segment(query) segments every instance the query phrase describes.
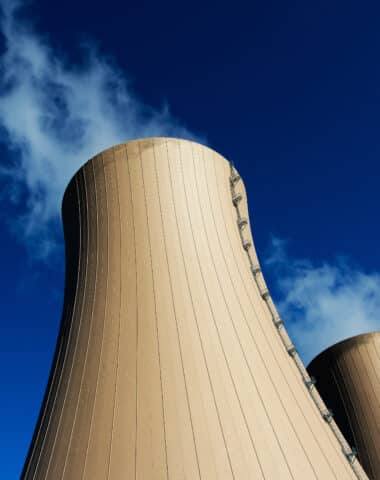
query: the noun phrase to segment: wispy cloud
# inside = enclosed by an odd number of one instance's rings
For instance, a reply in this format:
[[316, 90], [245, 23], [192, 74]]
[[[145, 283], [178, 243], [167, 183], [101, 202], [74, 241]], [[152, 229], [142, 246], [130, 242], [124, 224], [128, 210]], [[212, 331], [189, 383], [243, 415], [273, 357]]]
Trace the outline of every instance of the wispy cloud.
[[307, 363], [324, 349], [335, 343], [351, 336], [380, 329], [380, 273], [367, 273], [351, 265], [347, 260], [338, 259], [334, 265], [327, 263], [314, 263], [309, 260], [290, 257], [287, 252], [286, 241], [274, 238], [266, 262], [267, 268], [271, 270], [271, 276], [274, 280], [274, 290], [278, 293], [277, 306], [285, 321], [289, 332], [303, 358]]
[[12, 0], [0, 0], [2, 15], [0, 27], [5, 40], [5, 50], [0, 59], [0, 123], [1, 141], [8, 149], [11, 161], [1, 167], [0, 175], [8, 180], [8, 196], [25, 207], [16, 224], [18, 235], [25, 239], [35, 255], [47, 256], [57, 240], [55, 225], [59, 220], [61, 198], [66, 185], [73, 174], [85, 161], [96, 153], [112, 145], [139, 137], [168, 135], [195, 138], [192, 134], [173, 119], [165, 106], [159, 112], [147, 106], [134, 95], [124, 75], [108, 62], [93, 48], [87, 45], [83, 54], [84, 61], [79, 65], [68, 65], [54, 50], [31, 26], [18, 18], [18, 12], [23, 2]]

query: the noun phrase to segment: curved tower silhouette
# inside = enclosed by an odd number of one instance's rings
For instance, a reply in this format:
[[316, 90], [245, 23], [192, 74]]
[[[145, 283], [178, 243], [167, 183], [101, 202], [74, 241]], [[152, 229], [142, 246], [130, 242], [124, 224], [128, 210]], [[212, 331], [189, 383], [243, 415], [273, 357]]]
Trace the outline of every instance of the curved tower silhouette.
[[371, 479], [375, 480], [380, 478], [380, 331], [356, 336], [345, 340], [330, 347], [318, 355], [308, 366], [308, 371], [316, 378], [319, 390], [325, 401], [327, 401], [333, 410], [337, 422], [346, 437], [357, 448], [360, 461]]
[[228, 161], [212, 150], [196, 143], [177, 139], [155, 138], [134, 141], [111, 148], [96, 156], [80, 169], [67, 188], [63, 203], [67, 265], [64, 309], [55, 358], [41, 413], [23, 473], [25, 479], [151, 480], [156, 479], [248, 480], [252, 479], [293, 480], [367, 478], [359, 463], [318, 394], [289, 337], [271, 299], [260, 269], [251, 234], [244, 186], [237, 172]]

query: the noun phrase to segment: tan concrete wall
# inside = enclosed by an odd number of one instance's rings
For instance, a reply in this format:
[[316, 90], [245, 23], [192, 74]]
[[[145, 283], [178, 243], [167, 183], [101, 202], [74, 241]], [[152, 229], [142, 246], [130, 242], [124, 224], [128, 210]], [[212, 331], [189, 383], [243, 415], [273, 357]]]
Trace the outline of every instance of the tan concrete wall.
[[380, 332], [374, 332], [353, 337], [337, 344], [324, 351], [313, 360], [307, 369], [317, 378], [319, 390], [325, 401], [331, 404], [334, 409], [336, 421], [352, 440], [356, 447], [363, 466], [371, 479], [380, 479]]
[[[160, 479], [282, 479], [349, 479], [366, 477], [335, 425], [325, 414], [326, 410], [290, 342], [269, 295], [260, 272], [254, 247], [242, 243], [252, 240], [249, 225], [238, 227], [238, 220], [248, 219], [245, 191], [241, 180], [231, 181], [238, 174], [224, 158], [210, 149], [189, 141], [159, 138], [136, 141], [114, 147], [96, 156], [79, 171], [67, 189], [63, 206], [68, 266], [64, 313], [55, 361], [44, 404], [24, 472], [26, 479], [139, 479], [143, 480]], [[231, 198], [240, 193], [243, 199], [234, 206]]]

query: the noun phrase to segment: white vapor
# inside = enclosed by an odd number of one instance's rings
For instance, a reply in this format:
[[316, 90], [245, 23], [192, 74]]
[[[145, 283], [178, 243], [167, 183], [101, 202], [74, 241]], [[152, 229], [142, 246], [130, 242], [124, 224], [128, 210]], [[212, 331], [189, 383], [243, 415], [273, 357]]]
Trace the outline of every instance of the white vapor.
[[5, 42], [5, 50], [0, 59], [0, 123], [1, 141], [8, 148], [12, 160], [11, 165], [0, 167], [0, 174], [3, 180], [7, 179], [11, 189], [7, 192], [10, 199], [26, 206], [17, 223], [17, 233], [25, 239], [36, 255], [47, 256], [57, 238], [55, 225], [59, 219], [62, 194], [70, 178], [87, 159], [105, 148], [134, 138], [152, 136], [175, 136], [194, 138], [187, 130], [179, 125], [170, 115], [167, 108], [157, 111], [143, 104], [131, 91], [127, 82], [119, 71], [97, 55], [95, 50], [87, 47], [85, 53], [87, 60], [80, 65], [67, 65], [39, 35], [34, 32], [30, 25], [18, 19], [18, 11], [24, 2], [12, 0], [0, 0], [2, 15], [0, 26]]
[[352, 336], [380, 329], [380, 273], [367, 273], [351, 266], [345, 260], [337, 260], [336, 264], [332, 265], [328, 263], [316, 264], [308, 260], [289, 257], [286, 250], [286, 242], [279, 239], [273, 238], [269, 256], [265, 262], [275, 279], [275, 290], [279, 293], [277, 303], [278, 309], [283, 317], [290, 335], [297, 347], [306, 364], [324, 349], [339, 341]]

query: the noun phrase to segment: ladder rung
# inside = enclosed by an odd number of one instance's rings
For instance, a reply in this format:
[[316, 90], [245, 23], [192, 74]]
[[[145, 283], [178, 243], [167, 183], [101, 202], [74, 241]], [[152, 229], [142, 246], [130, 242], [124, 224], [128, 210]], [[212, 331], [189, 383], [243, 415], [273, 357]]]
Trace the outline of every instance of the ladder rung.
[[357, 451], [355, 447], [351, 447], [351, 451], [345, 453], [348, 460], [351, 465], [354, 461], [357, 455]]
[[238, 203], [242, 200], [242, 196], [239, 192], [238, 194], [234, 194], [232, 198], [232, 201], [235, 207], [239, 204]]
[[288, 348], [287, 351], [289, 355], [293, 357], [297, 352], [296, 348], [293, 346], [292, 346]]
[[328, 411], [323, 414], [323, 417], [326, 422], [329, 423], [331, 422], [333, 417], [333, 413], [332, 410], [329, 409]]
[[247, 252], [249, 249], [252, 245], [250, 241], [248, 240], [246, 241], [244, 241], [243, 246], [243, 247]]
[[268, 290], [263, 291], [261, 294], [261, 298], [262, 296], [263, 300], [267, 300], [270, 296], [270, 294]]
[[274, 323], [274, 325], [278, 328], [282, 326], [283, 324], [283, 323], [282, 319], [278, 317], [277, 321], [275, 318]]
[[247, 219], [246, 218], [242, 218], [240, 219], [239, 219], [237, 223], [238, 223], [238, 226], [240, 230], [244, 229], [244, 228], [248, 223]]
[[261, 273], [261, 268], [258, 266], [253, 266], [252, 264], [251, 269], [251, 271], [254, 276], [255, 276], [260, 273]]
[[232, 186], [234, 186], [240, 179], [241, 178], [240, 175], [235, 172], [230, 176], [231, 187]]
[[309, 390], [313, 388], [313, 387], [316, 383], [316, 379], [313, 377], [308, 378], [310, 379], [305, 379], [304, 381], [306, 386]]

